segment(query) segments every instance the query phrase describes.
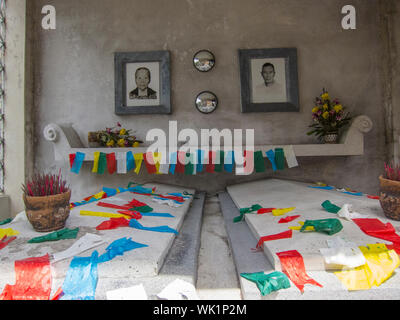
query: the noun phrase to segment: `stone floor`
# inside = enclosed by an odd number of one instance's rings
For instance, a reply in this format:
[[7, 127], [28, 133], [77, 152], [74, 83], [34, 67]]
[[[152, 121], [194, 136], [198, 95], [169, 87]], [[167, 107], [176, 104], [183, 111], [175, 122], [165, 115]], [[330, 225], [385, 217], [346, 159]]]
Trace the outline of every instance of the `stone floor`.
[[197, 292], [200, 299], [205, 300], [241, 300], [241, 295], [239, 283], [228, 241], [227, 235], [222, 214], [220, 209], [218, 197], [215, 195], [208, 195], [206, 199], [203, 216], [203, 220], [201, 236], [201, 245], [198, 260], [198, 269]]

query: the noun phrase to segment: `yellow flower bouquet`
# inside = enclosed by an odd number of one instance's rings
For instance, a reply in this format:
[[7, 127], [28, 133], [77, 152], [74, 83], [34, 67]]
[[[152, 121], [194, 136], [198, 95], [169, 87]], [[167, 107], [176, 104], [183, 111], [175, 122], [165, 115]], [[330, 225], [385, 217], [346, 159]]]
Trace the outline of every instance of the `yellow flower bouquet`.
[[331, 100], [329, 93], [324, 89], [321, 95], [315, 99], [315, 105], [312, 111], [312, 118], [314, 123], [308, 127], [313, 129], [306, 134], [309, 135], [315, 134], [320, 140], [326, 135], [332, 133], [338, 134], [340, 129], [349, 123], [351, 119], [350, 114], [345, 112], [345, 109], [338, 99]]
[[122, 127], [120, 123], [118, 122], [116, 127], [111, 128], [107, 128], [101, 131], [97, 131], [95, 134], [95, 139], [101, 146], [112, 147], [137, 147], [143, 142], [139, 140], [134, 136], [130, 134], [131, 129], [128, 130]]

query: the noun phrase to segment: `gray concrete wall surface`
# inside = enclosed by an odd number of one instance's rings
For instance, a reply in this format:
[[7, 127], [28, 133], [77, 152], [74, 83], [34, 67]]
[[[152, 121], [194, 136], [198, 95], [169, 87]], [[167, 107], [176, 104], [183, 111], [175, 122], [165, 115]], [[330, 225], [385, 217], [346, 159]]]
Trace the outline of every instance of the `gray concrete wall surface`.
[[[76, 199], [99, 191], [100, 186], [124, 186], [130, 181], [145, 182], [149, 179], [214, 192], [224, 189], [226, 185], [272, 176], [303, 181], [321, 181], [340, 187], [348, 187], [368, 193], [378, 193], [378, 176], [382, 172], [385, 154], [384, 123], [382, 100], [383, 80], [381, 66], [382, 47], [380, 41], [379, 7], [377, 0], [355, 0], [351, 3], [357, 8], [357, 30], [343, 30], [341, 9], [348, 2], [343, 0], [251, 0], [247, 1], [235, 0], [211, 1], [155, 0], [144, 2], [133, 0], [35, 0], [30, 16], [33, 21], [33, 54], [35, 145], [35, 169], [57, 169], [51, 144], [43, 138], [42, 130], [49, 123], [72, 122], [81, 139], [87, 144], [87, 133], [114, 125], [118, 121], [144, 139], [148, 130], [158, 127], [168, 132], [168, 120], [178, 120], [178, 128], [209, 129], [255, 129], [255, 144], [289, 144], [316, 143], [316, 138], [307, 136], [314, 99], [325, 87], [346, 106], [353, 115], [364, 114], [374, 120], [374, 129], [365, 136], [365, 156], [299, 158], [299, 167], [274, 173], [270, 165], [265, 173], [239, 177], [229, 173], [200, 174], [196, 176], [187, 176], [182, 174], [150, 176], [143, 169], [139, 176], [132, 174], [99, 176], [91, 173], [91, 163], [85, 163], [79, 176], [66, 173]], [[298, 52], [300, 111], [295, 113], [241, 113], [238, 49], [279, 48], [296, 47]], [[117, 116], [114, 112], [114, 52], [148, 51], [169, 50], [171, 55], [171, 81], [172, 115], [135, 115]], [[195, 96], [202, 90], [210, 90], [218, 96], [219, 105], [216, 111], [208, 115], [198, 112], [194, 104]], [[216, 67], [207, 73], [198, 72], [193, 66], [192, 57], [200, 49], [209, 49], [216, 55]], [[43, 30], [41, 26], [41, 8], [49, 3], [57, 9], [57, 30]]]

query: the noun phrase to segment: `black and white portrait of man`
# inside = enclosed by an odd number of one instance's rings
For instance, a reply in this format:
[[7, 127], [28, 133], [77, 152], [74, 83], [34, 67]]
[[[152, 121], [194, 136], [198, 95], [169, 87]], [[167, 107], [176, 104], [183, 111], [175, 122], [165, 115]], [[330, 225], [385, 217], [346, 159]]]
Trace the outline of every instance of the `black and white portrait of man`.
[[159, 67], [157, 62], [149, 62], [147, 63], [131, 63], [126, 65], [127, 71], [126, 69], [127, 101], [127, 106], [135, 106], [158, 105], [160, 100], [158, 94], [160, 85], [159, 74]]
[[283, 58], [270, 58], [268, 59], [252, 59], [251, 62], [252, 95], [252, 103], [264, 103], [283, 102], [287, 102], [286, 80], [285, 59]]

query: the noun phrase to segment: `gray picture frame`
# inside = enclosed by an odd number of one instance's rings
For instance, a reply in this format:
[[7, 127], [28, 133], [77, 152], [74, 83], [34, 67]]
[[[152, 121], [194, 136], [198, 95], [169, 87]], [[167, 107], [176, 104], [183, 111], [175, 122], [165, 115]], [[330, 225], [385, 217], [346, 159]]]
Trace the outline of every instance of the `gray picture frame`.
[[[142, 114], [171, 114], [171, 91], [170, 68], [170, 55], [169, 51], [143, 51], [141, 52], [118, 52], [114, 53], [115, 83], [115, 114], [119, 115]], [[159, 88], [159, 105], [148, 105], [128, 106], [127, 99], [127, 83], [126, 64], [131, 63], [151, 63], [154, 62], [159, 62], [159, 73], [158, 77], [160, 83]]]
[[[269, 48], [265, 49], [238, 49], [240, 73], [241, 103], [241, 113], [260, 112], [299, 112], [299, 95], [298, 78], [297, 55], [297, 48]], [[252, 86], [251, 63], [252, 59], [274, 59], [283, 57], [285, 65], [286, 102], [260, 102], [254, 103], [252, 100]]]

